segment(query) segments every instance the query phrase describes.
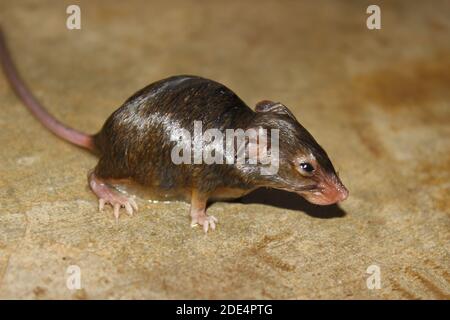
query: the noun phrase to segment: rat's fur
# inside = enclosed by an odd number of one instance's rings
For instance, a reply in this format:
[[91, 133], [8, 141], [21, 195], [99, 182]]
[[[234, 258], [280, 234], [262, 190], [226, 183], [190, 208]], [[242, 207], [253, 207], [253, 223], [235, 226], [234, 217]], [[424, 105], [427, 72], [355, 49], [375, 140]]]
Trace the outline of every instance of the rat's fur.
[[[305, 186], [309, 181], [295, 170], [293, 161], [300, 153], [313, 154], [326, 173], [335, 174], [334, 168], [325, 152], [306, 129], [302, 127], [290, 112], [284, 114], [282, 110], [261, 110], [254, 112], [233, 92], [222, 84], [201, 77], [184, 75], [171, 77], [154, 83], [137, 92], [107, 119], [102, 129], [93, 139], [100, 155], [100, 160], [95, 170], [97, 177], [119, 179], [130, 178], [142, 185], [156, 188], [169, 192], [170, 190], [195, 188], [203, 193], [210, 194], [220, 188], [251, 190], [261, 186], [272, 186], [295, 191]], [[203, 121], [203, 130], [215, 128], [223, 132], [227, 129], [238, 129], [259, 128], [280, 130], [280, 169], [277, 175], [261, 175], [257, 167], [252, 170], [246, 170], [235, 164], [174, 164], [171, 159], [171, 151], [176, 142], [170, 140], [171, 133], [181, 128], [186, 129], [193, 134], [194, 121]]]

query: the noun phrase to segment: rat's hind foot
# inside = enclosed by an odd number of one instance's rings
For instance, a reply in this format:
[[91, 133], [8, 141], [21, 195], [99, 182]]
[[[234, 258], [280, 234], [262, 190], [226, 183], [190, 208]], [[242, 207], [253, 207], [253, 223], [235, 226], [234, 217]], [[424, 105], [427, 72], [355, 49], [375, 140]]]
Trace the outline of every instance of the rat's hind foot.
[[113, 208], [115, 218], [118, 220], [120, 212], [120, 208], [123, 207], [129, 215], [133, 215], [133, 212], [138, 210], [138, 206], [133, 198], [125, 196], [115, 189], [113, 186], [109, 185], [103, 180], [99, 178], [92, 172], [89, 176], [89, 184], [92, 190], [97, 196], [99, 200], [99, 211], [103, 210], [105, 204], [110, 204]]

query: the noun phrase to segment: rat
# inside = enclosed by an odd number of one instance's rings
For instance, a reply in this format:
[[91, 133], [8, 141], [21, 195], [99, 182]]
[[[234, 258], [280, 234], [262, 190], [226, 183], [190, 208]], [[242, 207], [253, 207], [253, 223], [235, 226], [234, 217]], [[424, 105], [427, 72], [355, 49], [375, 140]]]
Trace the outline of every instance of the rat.
[[[260, 187], [268, 187], [296, 193], [313, 204], [324, 205], [334, 204], [346, 199], [349, 193], [338, 176], [326, 152], [283, 103], [266, 100], [257, 103], [254, 111], [232, 91], [222, 84], [199, 76], [184, 75], [174, 76], [155, 82], [138, 91], [123, 103], [107, 120], [97, 134], [89, 135], [64, 125], [47, 112], [23, 82], [8, 52], [4, 37], [0, 29], [0, 60], [7, 78], [16, 94], [33, 115], [50, 131], [66, 141], [90, 151], [100, 158], [96, 167], [88, 173], [89, 186], [98, 199], [100, 212], [106, 204], [111, 205], [116, 221], [123, 210], [131, 215], [139, 209], [134, 196], [121, 190], [120, 186], [135, 185], [167, 195], [176, 195], [190, 201], [191, 226], [200, 224], [205, 232], [216, 227], [217, 219], [205, 213], [208, 201], [239, 198]], [[260, 170], [261, 164], [240, 163], [224, 164], [213, 163], [175, 164], [170, 155], [176, 142], [170, 136], [181, 129], [193, 134], [195, 121], [201, 121], [204, 130], [215, 129], [224, 132], [228, 129], [276, 129], [278, 134], [278, 158], [279, 168], [275, 174], [263, 175]], [[252, 142], [262, 144], [262, 138]], [[266, 139], [266, 147], [270, 147]]]

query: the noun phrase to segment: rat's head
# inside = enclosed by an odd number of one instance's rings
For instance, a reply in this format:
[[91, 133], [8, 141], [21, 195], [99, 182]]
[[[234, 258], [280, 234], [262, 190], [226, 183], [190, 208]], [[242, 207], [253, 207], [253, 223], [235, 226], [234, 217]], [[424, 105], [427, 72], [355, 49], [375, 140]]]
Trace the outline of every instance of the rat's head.
[[327, 154], [311, 135], [296, 119], [286, 106], [269, 101], [262, 101], [256, 105], [256, 115], [252, 126], [261, 127], [268, 129], [278, 129], [279, 135], [279, 168], [276, 174], [263, 176], [263, 175], [253, 176], [255, 182], [261, 186], [267, 186], [292, 192], [296, 192], [310, 202], [315, 204], [324, 205], [333, 204], [345, 200], [348, 196], [348, 191], [340, 180]]

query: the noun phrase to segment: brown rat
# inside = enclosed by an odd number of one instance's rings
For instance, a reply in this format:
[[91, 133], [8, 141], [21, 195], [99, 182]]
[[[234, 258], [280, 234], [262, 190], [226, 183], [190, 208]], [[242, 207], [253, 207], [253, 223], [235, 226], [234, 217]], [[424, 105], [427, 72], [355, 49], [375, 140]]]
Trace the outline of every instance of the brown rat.
[[[257, 104], [254, 112], [232, 91], [220, 83], [196, 76], [175, 76], [153, 83], [134, 94], [108, 118], [100, 132], [94, 135], [85, 134], [61, 124], [44, 109], [20, 79], [7, 50], [4, 38], [0, 31], [0, 58], [6, 75], [17, 95], [40, 122], [59, 137], [93, 152], [99, 156], [99, 162], [93, 171], [88, 174], [89, 185], [98, 198], [100, 211], [106, 203], [112, 205], [116, 219], [122, 206], [130, 215], [138, 209], [133, 197], [118, 190], [117, 184], [135, 184], [167, 194], [182, 196], [190, 200], [192, 224], [201, 224], [206, 233], [210, 227], [214, 230], [217, 219], [205, 213], [208, 200], [240, 197], [259, 187], [270, 187], [297, 193], [312, 203], [323, 205], [332, 204], [346, 199], [349, 193], [338, 177], [327, 154], [311, 135], [296, 119], [285, 105], [269, 101], [263, 101]], [[229, 129], [276, 129], [278, 136], [278, 158], [279, 168], [275, 174], [263, 175], [260, 170], [261, 164], [240, 163], [226, 164], [213, 163], [185, 164], [175, 164], [172, 157], [172, 151], [176, 142], [170, 136], [181, 129], [195, 135], [194, 121], [201, 121], [203, 130], [216, 129], [224, 133]], [[267, 143], [268, 150], [274, 147]], [[259, 145], [262, 140], [255, 140]]]

